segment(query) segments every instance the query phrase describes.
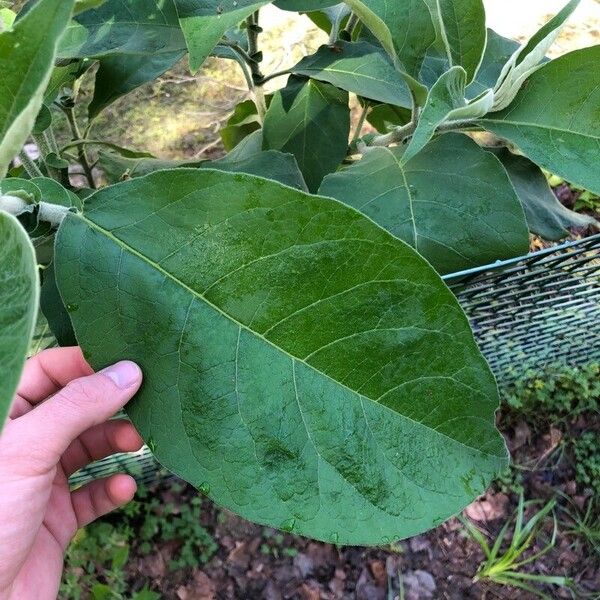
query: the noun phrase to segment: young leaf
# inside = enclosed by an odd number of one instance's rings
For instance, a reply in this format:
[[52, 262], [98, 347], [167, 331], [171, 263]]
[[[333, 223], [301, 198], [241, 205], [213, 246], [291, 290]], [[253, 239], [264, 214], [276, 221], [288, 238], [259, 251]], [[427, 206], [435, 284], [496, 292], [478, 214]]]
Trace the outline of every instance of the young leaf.
[[294, 73], [324, 81], [344, 90], [375, 101], [410, 108], [411, 104], [410, 92], [404, 80], [394, 67], [378, 48], [366, 42], [350, 42], [338, 41], [334, 46], [324, 45], [314, 54], [304, 58], [290, 70]]
[[540, 29], [527, 43], [516, 50], [504, 67], [494, 89], [495, 95], [494, 110], [501, 110], [509, 106], [528, 77], [541, 67], [544, 57], [558, 35], [562, 27], [579, 4], [581, 0], [571, 0], [560, 12]]
[[86, 200], [86, 213], [68, 216], [58, 233], [56, 274], [63, 300], [77, 308], [71, 314], [77, 336], [93, 367], [101, 368], [123, 357], [137, 361], [144, 371], [144, 387], [126, 410], [163, 465], [200, 488], [214, 500], [250, 520], [339, 544], [379, 544], [423, 531], [455, 513], [483, 491], [491, 476], [506, 464], [506, 449], [493, 423], [498, 401], [495, 381], [475, 343], [466, 318], [457, 301], [430, 266], [408, 246], [348, 206], [250, 176], [184, 169], [157, 173], [101, 190]]
[[16, 22], [12, 30], [0, 33], [0, 71], [1, 75], [0, 102], [0, 180], [5, 176], [10, 162], [21, 149], [32, 129], [43, 102], [44, 92], [52, 73], [57, 43], [69, 20], [75, 0], [39, 0], [26, 15]]
[[148, 55], [124, 54], [111, 55], [101, 58], [100, 65], [95, 78], [94, 96], [88, 108], [88, 112], [90, 119], [94, 118], [105, 108], [119, 98], [129, 93], [142, 85], [155, 79], [177, 64], [185, 54], [185, 49], [172, 52], [160, 53]]
[[263, 131], [263, 149], [274, 149], [294, 155], [310, 191], [316, 192], [324, 176], [334, 171], [346, 156], [350, 126], [350, 116], [347, 93], [327, 83], [295, 76], [291, 76], [286, 87], [275, 94], [266, 114]]
[[436, 38], [435, 30], [430, 12], [424, 0], [404, 0], [400, 3], [396, 0], [347, 0], [346, 2], [381, 43], [390, 56], [398, 59], [404, 67], [407, 73], [413, 77], [417, 76], [428, 49], [434, 42]]
[[506, 169], [524, 208], [530, 231], [547, 240], [560, 240], [569, 234], [568, 227], [584, 227], [592, 225], [598, 226], [598, 222], [591, 216], [574, 212], [562, 205], [553, 193], [544, 174], [535, 164], [525, 157], [513, 154], [506, 147], [493, 151]]
[[100, 57], [115, 54], [135, 55], [156, 58], [157, 54], [171, 53], [185, 50], [186, 46], [179, 23], [174, 0], [108, 0], [95, 9], [88, 10], [76, 16], [67, 29], [60, 43], [59, 57], [66, 58]]
[[190, 67], [193, 73], [197, 71], [221, 39], [227, 30], [232, 28], [263, 6], [268, 4], [271, 0], [205, 0], [201, 2], [197, 0], [176, 0], [177, 9], [190, 56]]
[[240, 103], [235, 107], [233, 115], [228, 120], [226, 126], [220, 129], [220, 135], [226, 150], [230, 151], [246, 137], [261, 128], [261, 125], [256, 106], [253, 100], [247, 100]]
[[17, 387], [35, 328], [39, 293], [39, 283], [34, 249], [25, 231], [14, 217], [0, 210], [0, 287], [0, 431], [7, 415]]
[[569, 53], [547, 63], [529, 77], [527, 84], [519, 92], [512, 105], [503, 111], [490, 113], [480, 122], [486, 129], [516, 145], [522, 153], [539, 165], [571, 182], [596, 193], [600, 193], [600, 170], [598, 166], [598, 154], [600, 146], [600, 120], [599, 116], [600, 98], [600, 45]]
[[336, 37], [335, 32], [339, 33], [350, 15], [352, 11], [344, 2], [330, 7], [312, 11], [307, 13], [307, 15], [313, 22], [318, 27], [330, 35], [334, 32], [334, 37]]
[[467, 84], [473, 80], [479, 67], [486, 44], [485, 9], [482, 0], [425, 0], [431, 11], [434, 25], [436, 29], [438, 45], [448, 60], [449, 66], [461, 66], [467, 73]]
[[435, 139], [413, 158], [405, 162], [401, 148], [370, 148], [361, 161], [344, 170], [326, 177], [318, 194], [334, 197], [361, 211], [393, 234], [411, 245], [442, 274], [478, 266], [527, 253], [529, 238], [523, 210], [507, 175], [497, 159], [480, 148], [473, 140], [462, 134], [449, 133]]
[[444, 73], [431, 89], [426, 103], [419, 118], [417, 127], [407, 148], [402, 157], [402, 162], [407, 162], [419, 152], [433, 136], [438, 126], [447, 121], [476, 118], [485, 115], [492, 107], [494, 99], [493, 89], [488, 90], [468, 104], [465, 98], [466, 72], [462, 67], [457, 66]]

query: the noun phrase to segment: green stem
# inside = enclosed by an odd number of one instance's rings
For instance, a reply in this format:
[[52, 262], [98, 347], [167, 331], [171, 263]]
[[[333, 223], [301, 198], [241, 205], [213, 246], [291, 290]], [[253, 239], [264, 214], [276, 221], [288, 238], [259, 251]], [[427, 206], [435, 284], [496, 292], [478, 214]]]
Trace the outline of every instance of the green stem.
[[264, 76], [260, 83], [260, 85], [264, 85], [265, 84], [273, 79], [283, 76], [288, 75], [291, 73], [291, 69], [284, 69], [286, 70], [277, 71], [270, 74], [266, 76]]
[[37, 165], [29, 156], [23, 148], [19, 154], [19, 158], [24, 168], [27, 173], [31, 178], [38, 177], [43, 177], [43, 174]]
[[369, 102], [365, 101], [357, 126], [351, 141], [353, 143], [357, 141], [360, 137], [370, 106]]
[[254, 92], [255, 100], [260, 121], [262, 123], [267, 110], [263, 87], [264, 81], [264, 77], [261, 71], [259, 62], [261, 58], [258, 47], [258, 37], [261, 31], [259, 24], [259, 9], [250, 16], [246, 19], [246, 23], [248, 43], [249, 67], [251, 72], [253, 85], [251, 90]]
[[[390, 132], [376, 137], [371, 140], [369, 146], [388, 146], [395, 143], [400, 143], [405, 139], [413, 135], [417, 125], [413, 120], [408, 124], [394, 129]], [[469, 120], [459, 120], [446, 122], [436, 129], [436, 133], [442, 133], [451, 131], [472, 130], [477, 128], [476, 122]]]
[[[96, 185], [87, 155], [83, 146], [84, 145], [79, 145], [78, 150], [78, 157], [89, 185], [92, 189], [96, 189]], [[81, 140], [82, 138], [78, 125], [76, 121], [73, 108], [69, 108], [61, 107], [67, 118], [71, 131], [73, 141]]]

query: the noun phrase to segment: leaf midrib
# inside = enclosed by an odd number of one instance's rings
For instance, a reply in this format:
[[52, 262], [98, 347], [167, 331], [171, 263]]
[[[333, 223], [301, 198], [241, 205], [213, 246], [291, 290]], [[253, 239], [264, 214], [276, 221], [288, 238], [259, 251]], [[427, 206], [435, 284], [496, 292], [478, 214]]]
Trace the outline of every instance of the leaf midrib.
[[[503, 456], [493, 454], [466, 444], [439, 431], [390, 408], [356, 391], [300, 358], [296, 357], [235, 318], [224, 311], [219, 307], [155, 262], [104, 228], [79, 213], [75, 215], [68, 215], [67, 218], [79, 218], [91, 228], [97, 231], [115, 243], [123, 250], [127, 251], [141, 260], [187, 291], [193, 296], [205, 303], [237, 326], [247, 331], [264, 342], [290, 358], [293, 361], [299, 362], [360, 398], [365, 398], [391, 413], [395, 416], [415, 424], [433, 434], [440, 436], [454, 443], [485, 456], [495, 458], [503, 458]], [[470, 418], [482, 418], [475, 415], [466, 415]]]

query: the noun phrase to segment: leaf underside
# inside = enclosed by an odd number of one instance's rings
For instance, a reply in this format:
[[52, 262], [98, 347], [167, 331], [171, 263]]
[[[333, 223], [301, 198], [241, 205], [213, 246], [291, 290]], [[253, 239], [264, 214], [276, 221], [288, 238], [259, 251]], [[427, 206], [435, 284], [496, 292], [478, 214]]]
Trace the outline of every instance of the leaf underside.
[[39, 286], [35, 253], [26, 233], [14, 217], [0, 211], [0, 286], [0, 431], [8, 413], [28, 352], [36, 320]]
[[506, 463], [506, 450], [493, 422], [498, 402], [495, 380], [477, 348], [462, 308], [431, 267], [409, 247], [356, 211], [334, 200], [317, 197], [260, 178], [209, 171], [175, 170], [156, 173], [102, 190], [87, 199], [85, 215], [69, 215], [58, 231], [56, 278], [86, 356], [96, 369], [125, 357], [139, 362], [144, 372], [144, 386], [127, 411], [161, 463], [208, 494], [212, 499], [249, 519], [303, 535], [342, 544], [379, 544], [425, 531], [463, 508], [483, 490], [492, 475]]

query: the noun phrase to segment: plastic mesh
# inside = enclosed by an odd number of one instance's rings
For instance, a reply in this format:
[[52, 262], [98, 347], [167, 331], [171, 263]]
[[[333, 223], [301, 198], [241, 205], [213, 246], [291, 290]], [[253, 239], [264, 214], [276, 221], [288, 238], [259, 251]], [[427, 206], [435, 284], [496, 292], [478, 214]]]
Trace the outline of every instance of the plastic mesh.
[[[543, 369], [546, 364], [562, 363], [572, 366], [600, 360], [600, 234], [579, 241], [571, 242], [519, 258], [445, 276], [444, 280], [455, 293], [469, 318], [479, 345], [501, 385], [516, 378], [528, 368]], [[128, 472], [142, 482], [151, 482], [163, 473], [148, 449], [144, 449], [136, 454], [118, 455], [94, 464], [74, 475], [70, 482], [75, 486], [115, 472]]]

